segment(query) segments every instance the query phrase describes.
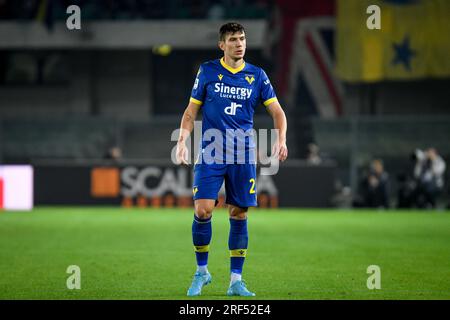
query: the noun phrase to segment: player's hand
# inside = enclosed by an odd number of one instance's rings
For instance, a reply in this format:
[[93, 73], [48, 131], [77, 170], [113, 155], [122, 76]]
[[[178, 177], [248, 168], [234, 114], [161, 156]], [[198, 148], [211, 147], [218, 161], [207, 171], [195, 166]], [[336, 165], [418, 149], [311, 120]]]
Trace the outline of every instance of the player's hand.
[[177, 164], [183, 164], [188, 165], [188, 150], [185, 144], [186, 143], [178, 143], [177, 145], [176, 156]]
[[279, 142], [279, 141], [275, 143], [272, 150], [272, 155], [278, 157], [279, 161], [284, 162], [286, 159], [288, 155], [288, 149], [286, 143], [287, 142]]

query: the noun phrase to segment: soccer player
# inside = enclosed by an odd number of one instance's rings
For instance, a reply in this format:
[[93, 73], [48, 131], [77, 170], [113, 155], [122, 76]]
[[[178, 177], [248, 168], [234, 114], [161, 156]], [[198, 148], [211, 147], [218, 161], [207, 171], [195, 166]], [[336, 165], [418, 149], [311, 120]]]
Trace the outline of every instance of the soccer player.
[[[197, 160], [194, 169], [193, 195], [195, 211], [192, 227], [192, 235], [197, 263], [197, 269], [187, 295], [192, 296], [200, 295], [203, 286], [209, 284], [212, 278], [207, 269], [209, 246], [212, 235], [211, 219], [213, 210], [217, 204], [218, 193], [225, 180], [226, 202], [229, 206], [230, 228], [229, 237], [230, 265], [231, 277], [227, 295], [232, 296], [256, 296], [248, 290], [241, 276], [248, 246], [247, 213], [249, 207], [257, 206], [256, 169], [256, 161], [250, 156], [256, 150], [252, 137], [227, 136], [230, 130], [242, 130], [246, 132], [253, 129], [253, 113], [262, 103], [274, 121], [274, 127], [279, 130], [272, 153], [282, 162], [287, 158], [288, 152], [286, 141], [287, 120], [275, 94], [274, 90], [265, 72], [260, 68], [244, 61], [246, 46], [246, 35], [243, 26], [237, 23], [227, 23], [220, 28], [218, 45], [223, 52], [223, 58], [205, 62], [200, 67], [191, 94], [191, 98], [182, 118], [176, 154], [178, 163], [188, 164], [186, 141], [193, 129], [195, 119], [199, 110], [203, 112], [201, 151], [202, 161]], [[214, 161], [205, 158], [210, 144], [204, 134], [212, 129], [223, 134], [223, 150], [215, 149], [211, 156]], [[237, 152], [234, 144], [227, 144], [237, 138]], [[243, 143], [246, 148], [239, 148], [239, 143]], [[245, 162], [239, 161], [245, 155]], [[232, 164], [229, 156], [232, 152]]]

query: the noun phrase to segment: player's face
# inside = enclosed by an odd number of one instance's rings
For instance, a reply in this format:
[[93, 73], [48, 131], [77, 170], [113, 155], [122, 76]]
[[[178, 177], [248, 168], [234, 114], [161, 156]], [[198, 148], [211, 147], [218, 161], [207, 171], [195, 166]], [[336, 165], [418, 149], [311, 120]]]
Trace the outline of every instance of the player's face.
[[224, 52], [225, 55], [235, 60], [243, 58], [245, 54], [246, 48], [246, 37], [244, 31], [239, 33], [229, 34], [226, 35], [225, 40], [220, 42], [220, 47]]

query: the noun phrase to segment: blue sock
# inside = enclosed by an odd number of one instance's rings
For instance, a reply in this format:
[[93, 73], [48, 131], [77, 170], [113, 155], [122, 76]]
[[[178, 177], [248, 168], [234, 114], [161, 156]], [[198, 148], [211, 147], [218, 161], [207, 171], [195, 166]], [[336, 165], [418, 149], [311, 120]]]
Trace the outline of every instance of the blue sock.
[[212, 236], [211, 217], [207, 219], [201, 219], [194, 215], [194, 220], [192, 226], [192, 235], [195, 252], [196, 256], [197, 264], [199, 266], [206, 266], [208, 262], [208, 258], [209, 246]]
[[248, 240], [247, 219], [243, 220], [231, 219], [230, 217], [230, 229], [229, 238], [230, 262], [230, 268], [232, 273], [242, 274], [243, 266], [247, 251], [248, 244]]

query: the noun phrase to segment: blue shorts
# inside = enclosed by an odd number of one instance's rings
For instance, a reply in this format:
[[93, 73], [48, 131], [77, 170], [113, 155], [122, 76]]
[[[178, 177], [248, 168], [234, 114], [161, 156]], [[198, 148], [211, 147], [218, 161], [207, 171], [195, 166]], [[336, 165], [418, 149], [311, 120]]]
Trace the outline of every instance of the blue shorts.
[[226, 203], [240, 207], [246, 207], [257, 206], [256, 171], [256, 164], [211, 164], [199, 163], [194, 166], [193, 200], [202, 199], [210, 199], [217, 200], [219, 192], [224, 181], [225, 181]]

